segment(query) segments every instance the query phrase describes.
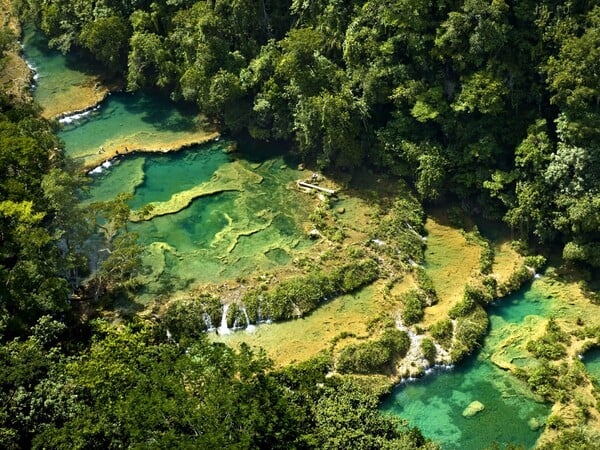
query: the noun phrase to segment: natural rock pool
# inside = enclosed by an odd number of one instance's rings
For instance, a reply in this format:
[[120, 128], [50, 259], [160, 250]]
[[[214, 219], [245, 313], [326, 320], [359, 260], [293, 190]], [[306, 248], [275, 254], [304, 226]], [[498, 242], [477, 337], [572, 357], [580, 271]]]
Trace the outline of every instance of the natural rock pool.
[[[307, 174], [295, 169], [298, 163], [264, 148], [250, 148], [244, 145], [232, 153], [233, 142], [224, 139], [216, 140], [217, 134], [193, 108], [184, 108], [152, 95], [113, 93], [90, 112], [65, 119], [61, 133], [67, 154], [91, 170], [104, 162], [104, 166], [91, 172], [93, 180], [86, 202], [110, 200], [122, 191], [133, 195], [129, 204], [134, 212], [129, 229], [139, 234], [139, 242], [144, 246], [143, 303], [151, 302], [157, 295], [183, 291], [198, 283], [217, 283], [254, 276], [287, 265], [312, 246], [306, 230], [310, 210], [305, 195], [291, 188], [295, 180]], [[534, 446], [550, 408], [532, 397], [529, 389], [506, 370], [532, 363], [524, 347], [527, 341], [559, 308], [538, 286], [541, 279], [517, 294], [507, 297], [488, 309], [491, 326], [483, 348], [451, 370], [443, 370], [397, 387], [380, 408], [385, 412], [403, 417], [446, 448], [480, 449], [495, 443]], [[390, 307], [382, 299], [376, 300], [373, 286], [352, 295], [335, 299], [302, 320], [266, 326], [252, 335], [233, 334], [223, 340], [229, 343], [239, 341], [278, 346], [280, 362], [290, 363], [325, 347], [334, 336], [345, 331], [362, 331], [363, 319]], [[93, 74], [78, 67], [58, 53], [42, 50], [43, 41], [33, 34], [25, 42], [25, 54], [40, 75], [34, 95], [50, 117], [89, 106], [105, 96]], [[446, 260], [464, 262], [448, 280], [435, 279], [440, 296], [453, 297], [462, 293], [462, 284], [472, 269], [465, 262], [464, 238], [436, 243], [436, 235], [430, 236], [430, 270], [433, 277]], [[600, 380], [600, 349], [587, 352], [583, 358], [589, 372]], [[426, 312], [425, 323], [433, 322], [445, 304]], [[342, 220], [350, 220], [354, 198], [342, 200], [348, 211]], [[152, 211], [143, 217], [135, 212], [152, 203]], [[479, 250], [471, 246], [469, 260], [476, 261]], [[282, 336], [294, 336], [287, 346], [280, 345]]]
[[[425, 436], [441, 442], [443, 449], [483, 449], [494, 443], [521, 445], [531, 449], [541, 432], [543, 424], [549, 413], [549, 406], [533, 399], [528, 387], [506, 371], [499, 368], [491, 360], [496, 359], [515, 364], [525, 364], [526, 355], [515, 350], [519, 344], [512, 339], [520, 339], [512, 333], [516, 327], [523, 329], [543, 320], [551, 312], [552, 301], [536, 288], [535, 282], [531, 287], [499, 301], [488, 310], [490, 321], [490, 331], [481, 350], [450, 370], [439, 369], [421, 379], [403, 383], [385, 400], [381, 407], [384, 412], [406, 418], [411, 426], [418, 426]], [[463, 415], [467, 407], [474, 401], [482, 402], [484, 409], [468, 418]]]
[[[303, 194], [292, 188], [295, 179], [302, 177], [302, 172], [295, 169], [297, 163], [263, 148], [240, 148], [239, 152], [231, 153], [233, 142], [221, 140], [194, 108], [178, 106], [167, 100], [151, 95], [113, 93], [91, 111], [62, 118], [63, 128], [59, 134], [65, 143], [66, 154], [89, 169], [93, 180], [86, 203], [109, 200], [122, 192], [134, 195], [129, 205], [134, 211], [151, 203], [154, 207], [151, 215], [140, 217], [133, 214], [129, 229], [139, 234], [139, 241], [144, 247], [144, 266], [142, 303], [150, 301], [159, 294], [187, 289], [197, 283], [222, 281], [245, 276], [288, 264], [295, 254], [311, 246], [302, 225], [308, 215]], [[73, 97], [73, 86], [87, 85], [92, 78], [59, 53], [45, 50], [39, 34], [29, 33], [25, 43], [25, 55], [40, 74], [34, 96], [41, 104], [50, 105], [54, 97], [64, 110], [53, 112], [55, 116], [74, 109], [64, 102]], [[90, 105], [96, 100], [88, 98]]]
[[588, 371], [595, 379], [600, 384], [600, 348], [594, 348], [594, 349], [587, 351], [583, 356], [582, 360], [585, 366]]

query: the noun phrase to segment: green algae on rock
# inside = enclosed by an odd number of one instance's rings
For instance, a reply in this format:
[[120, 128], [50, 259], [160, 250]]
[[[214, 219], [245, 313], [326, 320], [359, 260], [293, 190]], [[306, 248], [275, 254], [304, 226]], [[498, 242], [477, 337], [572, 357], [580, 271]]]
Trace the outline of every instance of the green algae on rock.
[[190, 189], [173, 194], [169, 200], [160, 202], [153, 202], [146, 204], [143, 208], [132, 212], [130, 220], [134, 222], [145, 220], [151, 220], [156, 217], [176, 213], [188, 207], [192, 201], [198, 198], [225, 192], [236, 191], [242, 191], [247, 184], [258, 184], [264, 180], [261, 176], [247, 169], [238, 161], [234, 161], [226, 164], [219, 168], [210, 180]]

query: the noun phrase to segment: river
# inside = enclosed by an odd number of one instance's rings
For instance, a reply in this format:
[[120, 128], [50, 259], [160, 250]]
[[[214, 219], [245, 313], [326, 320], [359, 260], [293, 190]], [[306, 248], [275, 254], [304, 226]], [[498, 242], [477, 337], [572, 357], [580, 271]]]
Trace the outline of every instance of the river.
[[[265, 148], [242, 148], [232, 153], [234, 143], [225, 139], [215, 140], [206, 122], [192, 108], [183, 108], [163, 99], [149, 95], [113, 93], [88, 113], [66, 118], [61, 134], [67, 155], [89, 166], [92, 181], [89, 197], [82, 202], [109, 200], [122, 191], [133, 195], [130, 205], [134, 211], [152, 203], [160, 214], [131, 224], [145, 250], [142, 303], [148, 303], [158, 295], [187, 289], [197, 283], [218, 282], [245, 277], [285, 265], [312, 245], [303, 226], [309, 213], [300, 194], [288, 186], [302, 175], [295, 162]], [[527, 387], [492, 362], [493, 357], [507, 358], [516, 366], [530, 362], [518, 352], [511, 356], [508, 343], [516, 327], [534, 327], [549, 316], [554, 301], [538, 290], [536, 283], [489, 308], [491, 327], [482, 349], [452, 370], [439, 370], [421, 379], [400, 384], [380, 407], [386, 413], [400, 416], [448, 449], [481, 449], [493, 443], [533, 446], [549, 413], [549, 406], [532, 398]], [[94, 75], [58, 53], [45, 50], [40, 36], [30, 35], [25, 41], [25, 55], [38, 72], [38, 85], [33, 95], [51, 117], [79, 107], [68, 103], [76, 91], [88, 100], [103, 97]], [[303, 330], [320, 338], [318, 321], [325, 315], [333, 336], [356, 316], [372, 309], [360, 293], [351, 298], [332, 302], [324, 309], [303, 319]], [[584, 357], [588, 368], [600, 378], [600, 351], [595, 350]], [[279, 336], [278, 326], [293, 334], [294, 322], [273, 324], [263, 332]], [[471, 417], [463, 417], [463, 411], [473, 401], [480, 401], [485, 409]], [[162, 151], [186, 148], [169, 154]], [[294, 355], [286, 355], [289, 361], [294, 361]], [[205, 138], [211, 141], [199, 144]]]
[[[65, 154], [88, 169], [93, 182], [84, 203], [109, 200], [122, 192], [134, 195], [129, 204], [133, 211], [152, 203], [156, 208], [156, 217], [128, 225], [129, 229], [137, 233], [144, 248], [144, 272], [140, 280], [144, 288], [137, 300], [145, 304], [162, 294], [184, 291], [197, 284], [207, 282], [216, 283], [289, 264], [293, 257], [310, 247], [311, 242], [302, 226], [310, 212], [304, 207], [303, 194], [289, 187], [304, 174], [295, 168], [298, 163], [278, 150], [248, 145], [232, 153], [234, 142], [220, 139], [194, 107], [183, 107], [158, 96], [117, 92], [109, 95], [93, 109], [62, 118], [63, 127], [59, 134], [65, 144]], [[79, 108], [82, 97], [92, 104], [96, 101], [95, 93], [90, 94], [89, 86], [98, 82], [85, 66], [54, 51], [48, 50], [40, 35], [29, 30], [25, 39], [25, 56], [38, 73], [34, 97], [45, 109], [60, 117], [67, 111]], [[69, 106], [69, 100], [75, 97], [74, 92], [78, 93], [77, 108]]]
[[[436, 370], [423, 378], [401, 384], [382, 404], [382, 411], [407, 419], [411, 426], [418, 426], [425, 436], [442, 443], [444, 449], [456, 449], [473, 450], [485, 448], [493, 443], [521, 445], [531, 449], [540, 434], [541, 427], [549, 413], [549, 406], [532, 399], [528, 387], [506, 371], [500, 369], [491, 360], [492, 354], [499, 351], [501, 343], [509, 337], [515, 326], [523, 327], [542, 320], [550, 313], [553, 301], [537, 290], [535, 284], [527, 289], [499, 301], [488, 310], [490, 321], [490, 330], [481, 349], [451, 370]], [[471, 417], [464, 417], [463, 412], [470, 403], [476, 401], [482, 403], [485, 409]]]

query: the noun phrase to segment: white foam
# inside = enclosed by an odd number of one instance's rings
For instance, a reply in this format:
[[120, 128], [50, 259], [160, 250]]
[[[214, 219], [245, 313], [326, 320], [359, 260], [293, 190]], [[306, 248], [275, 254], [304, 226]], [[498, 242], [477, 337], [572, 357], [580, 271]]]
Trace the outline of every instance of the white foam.
[[92, 108], [79, 112], [69, 115], [63, 117], [59, 119], [59, 123], [64, 124], [70, 124], [76, 122], [89, 115], [95, 111], [99, 109], [100, 105], [97, 105]]
[[88, 175], [94, 175], [102, 173], [105, 170], [111, 167], [113, 163], [112, 164], [112, 160], [109, 160], [104, 162], [100, 165], [89, 171], [88, 170]]

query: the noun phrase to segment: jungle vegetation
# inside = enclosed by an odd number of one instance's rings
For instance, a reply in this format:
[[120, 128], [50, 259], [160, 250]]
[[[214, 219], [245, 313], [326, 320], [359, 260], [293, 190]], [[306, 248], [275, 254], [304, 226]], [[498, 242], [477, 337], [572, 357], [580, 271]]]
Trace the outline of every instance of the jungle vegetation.
[[525, 242], [559, 250], [565, 259], [599, 267], [599, 190], [600, 88], [598, 68], [600, 41], [600, 8], [594, 1], [424, 0], [284, 0], [144, 0], [116, 1], [18, 0], [19, 9], [49, 36], [51, 45], [63, 51], [82, 50], [102, 64], [107, 74], [123, 78], [129, 90], [156, 88], [175, 99], [194, 102], [207, 114], [220, 122], [223, 129], [266, 141], [280, 140], [292, 145], [295, 151], [321, 168], [350, 170], [367, 163], [410, 180], [423, 201], [433, 202], [457, 201], [484, 216], [504, 220]]
[[[109, 77], [123, 80], [129, 90], [156, 89], [176, 100], [194, 102], [226, 131], [265, 141], [282, 141], [317, 168], [350, 171], [364, 165], [407, 179], [423, 203], [455, 202], [482, 216], [504, 221], [525, 243], [560, 252], [564, 259], [594, 270], [600, 267], [600, 69], [600, 7], [587, 0], [437, 0], [287, 0], [123, 0], [16, 0], [22, 19], [35, 22], [61, 52], [77, 51], [96, 59]], [[72, 300], [87, 272], [85, 260], [90, 233], [102, 224], [101, 244], [112, 250], [95, 273], [91, 285], [98, 295], [116, 295], [132, 281], [139, 252], [133, 235], [127, 233], [125, 197], [97, 206], [86, 216], [74, 206], [84, 182], [63, 158], [53, 124], [40, 118], [34, 105], [16, 103], [2, 92], [0, 104], [0, 448], [234, 447], [239, 448], [436, 448], [418, 433], [378, 414], [376, 400], [343, 377], [325, 377], [332, 363], [325, 357], [275, 371], [264, 355], [209, 343], [203, 335], [185, 332], [169, 338], [162, 324], [133, 318], [116, 327], [102, 320], [88, 320]], [[364, 356], [388, 339], [397, 354], [406, 351], [403, 335], [390, 335], [372, 344], [352, 347], [345, 356], [346, 367], [363, 371]], [[541, 356], [558, 351], [549, 327], [549, 337], [530, 343]], [[464, 323], [481, 309], [467, 298], [454, 313]], [[452, 333], [450, 321], [439, 321], [434, 330], [440, 340]], [[417, 295], [412, 301], [417, 320], [423, 305]], [[318, 293], [306, 299], [308, 311], [322, 296]], [[3, 51], [13, 36], [3, 32], [0, 47]], [[463, 325], [464, 342], [475, 332]], [[271, 297], [287, 294], [280, 288]], [[556, 447], [568, 444], [568, 435]]]

